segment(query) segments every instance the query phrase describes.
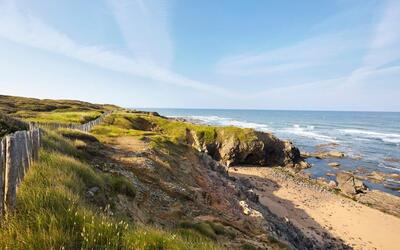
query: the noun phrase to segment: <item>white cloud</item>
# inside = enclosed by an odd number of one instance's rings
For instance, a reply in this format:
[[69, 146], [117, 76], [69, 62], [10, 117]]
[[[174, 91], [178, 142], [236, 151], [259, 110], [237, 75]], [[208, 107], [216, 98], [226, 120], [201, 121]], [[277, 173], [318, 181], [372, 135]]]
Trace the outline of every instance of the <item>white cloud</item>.
[[130, 49], [135, 57], [145, 61], [149, 61], [155, 64], [168, 67], [171, 63], [173, 59], [173, 43], [169, 31], [169, 4], [164, 0], [160, 1], [154, 0], [108, 0], [109, 5], [117, 22], [129, 49]]
[[[352, 27], [348, 30], [337, 31], [315, 36], [292, 45], [283, 47], [260, 53], [246, 53], [221, 59], [216, 67], [217, 72], [225, 75], [251, 77], [258, 74], [259, 79], [271, 79], [270, 81], [279, 81], [286, 79], [287, 84], [271, 86], [265, 85], [265, 90], [262, 90], [248, 98], [249, 102], [253, 98], [257, 100], [263, 99], [267, 103], [284, 103], [295, 108], [297, 103], [308, 109], [313, 109], [314, 105], [322, 108], [333, 107], [355, 107], [352, 109], [373, 110], [375, 104], [389, 110], [395, 110], [400, 108], [397, 95], [400, 95], [400, 87], [398, 81], [400, 73], [400, 67], [388, 65], [400, 59], [400, 35], [398, 31], [400, 23], [400, 0], [391, 0], [383, 3], [383, 12], [375, 11], [377, 22], [366, 25]], [[343, 64], [348, 63], [346, 57], [354, 60], [348, 67], [348, 72], [337, 73], [334, 77], [320, 74], [322, 66], [334, 73]], [[309, 81], [301, 81], [299, 76], [311, 72]], [[274, 108], [283, 108], [278, 106]]]
[[356, 37], [349, 32], [343, 31], [344, 32], [331, 33], [315, 36], [292, 45], [271, 50], [266, 52], [248, 54], [250, 53], [225, 58], [219, 61], [216, 66], [217, 73], [229, 75], [249, 76], [260, 75], [270, 75], [281, 72], [295, 72], [297, 71], [329, 64], [334, 60], [354, 49], [361, 44]]
[[109, 50], [101, 46], [85, 46], [77, 43], [69, 37], [44, 23], [38, 18], [19, 6], [13, 0], [4, 0], [0, 2], [0, 37], [25, 45], [41, 49], [66, 56], [110, 70], [136, 76], [147, 78], [165, 83], [200, 91], [212, 93], [223, 96], [234, 97], [236, 94], [217, 86], [193, 80], [181, 75], [177, 74], [146, 59], [128, 57]]
[[370, 47], [368, 52], [364, 58], [364, 67], [378, 67], [385, 64], [389, 63], [400, 58], [400, 31], [399, 33], [400, 25], [400, 1], [396, 0], [389, 0], [386, 4], [381, 17], [376, 25], [371, 38]]

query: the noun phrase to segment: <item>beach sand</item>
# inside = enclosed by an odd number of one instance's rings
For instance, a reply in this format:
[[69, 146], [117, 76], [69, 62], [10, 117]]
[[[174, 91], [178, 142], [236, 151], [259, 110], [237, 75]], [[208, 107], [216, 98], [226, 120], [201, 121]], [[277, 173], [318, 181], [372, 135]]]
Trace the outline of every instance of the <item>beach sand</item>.
[[306, 234], [322, 242], [327, 233], [339, 238], [355, 249], [400, 249], [400, 218], [369, 207], [335, 193], [323, 190], [317, 185], [301, 181], [278, 168], [244, 167], [236, 167], [229, 170], [231, 176], [249, 178], [255, 187], [254, 190], [259, 196], [260, 203], [269, 208], [272, 212], [281, 217], [286, 221], [290, 221], [298, 227]]

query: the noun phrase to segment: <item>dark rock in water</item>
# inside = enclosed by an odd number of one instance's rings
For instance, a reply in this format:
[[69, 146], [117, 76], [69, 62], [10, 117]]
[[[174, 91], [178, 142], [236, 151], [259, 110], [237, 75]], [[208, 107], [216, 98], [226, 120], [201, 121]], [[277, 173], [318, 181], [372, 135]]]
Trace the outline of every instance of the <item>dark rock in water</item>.
[[336, 178], [338, 184], [338, 188], [344, 193], [348, 195], [353, 196], [357, 194], [366, 192], [368, 189], [366, 185], [360, 180], [356, 179], [351, 173], [345, 172], [341, 172], [337, 173]]

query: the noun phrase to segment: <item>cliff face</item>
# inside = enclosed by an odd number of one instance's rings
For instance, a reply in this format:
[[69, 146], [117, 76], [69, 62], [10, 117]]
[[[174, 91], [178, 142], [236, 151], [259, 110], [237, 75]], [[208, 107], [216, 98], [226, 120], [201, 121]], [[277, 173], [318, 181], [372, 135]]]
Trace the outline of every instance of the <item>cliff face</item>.
[[248, 165], [271, 166], [284, 166], [300, 168], [307, 168], [308, 164], [304, 161], [300, 155], [300, 151], [289, 141], [284, 141], [279, 139], [272, 134], [254, 131], [251, 131], [248, 137], [243, 138], [239, 137], [240, 133], [229, 133], [223, 127], [217, 131], [214, 141], [208, 142], [200, 135], [189, 129], [187, 129], [186, 135], [188, 143], [198, 150], [207, 153], [214, 159], [229, 167], [236, 165]]

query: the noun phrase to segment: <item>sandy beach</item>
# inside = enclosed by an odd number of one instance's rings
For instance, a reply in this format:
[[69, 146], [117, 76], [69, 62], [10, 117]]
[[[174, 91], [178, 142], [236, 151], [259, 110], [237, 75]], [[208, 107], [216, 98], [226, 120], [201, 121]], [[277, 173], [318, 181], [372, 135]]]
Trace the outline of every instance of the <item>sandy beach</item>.
[[259, 197], [261, 204], [267, 207], [275, 214], [291, 222], [300, 228], [303, 232], [319, 241], [323, 241], [325, 235], [329, 234], [341, 239], [350, 246], [356, 249], [399, 249], [400, 243], [400, 218], [369, 207], [335, 193], [323, 190], [316, 185], [298, 180], [282, 170], [273, 168], [247, 167], [230, 168], [230, 175], [240, 178], [241, 177], [249, 178], [255, 187], [255, 191]]

